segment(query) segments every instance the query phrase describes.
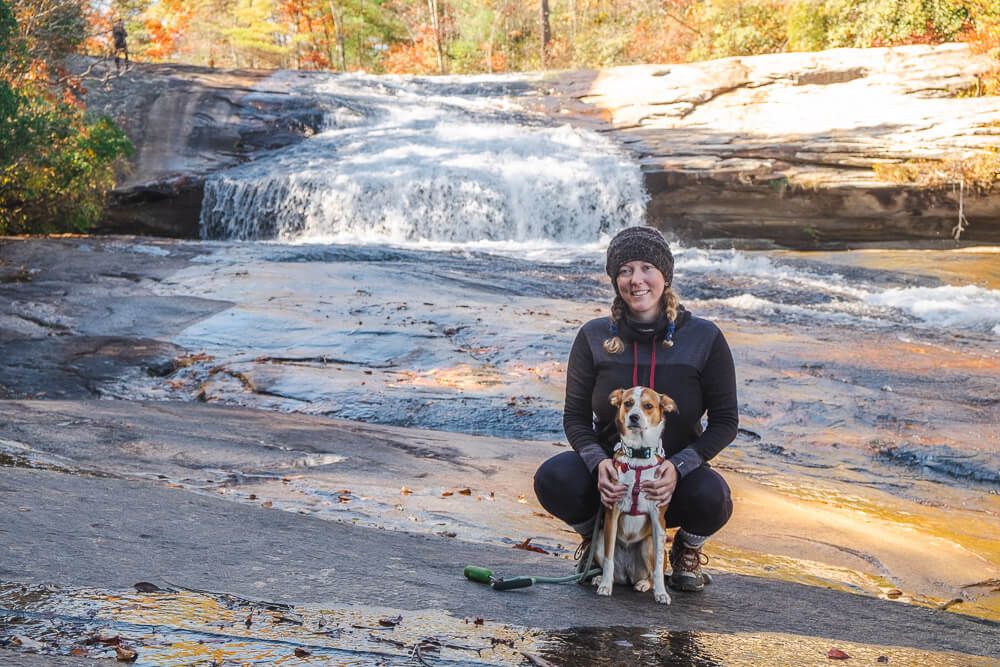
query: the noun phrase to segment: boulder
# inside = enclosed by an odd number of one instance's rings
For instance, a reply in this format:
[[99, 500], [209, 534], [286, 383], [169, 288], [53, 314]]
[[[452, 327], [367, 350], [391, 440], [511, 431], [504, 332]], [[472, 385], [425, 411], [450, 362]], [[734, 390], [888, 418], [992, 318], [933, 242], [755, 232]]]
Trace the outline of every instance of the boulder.
[[[649, 194], [648, 222], [679, 237], [703, 240], [751, 238], [798, 246], [954, 238], [960, 208], [969, 222], [960, 239], [993, 243], [1000, 241], [1000, 187], [987, 192], [961, 183], [956, 164], [1000, 150], [1000, 97], [976, 96], [973, 92], [996, 62], [961, 43], [739, 57], [681, 65], [645, 65], [566, 73], [551, 77], [538, 106], [549, 114], [604, 133], [633, 152], [642, 165]], [[932, 184], [898, 183], [878, 176], [875, 165], [916, 165], [942, 172]]]
[[96, 231], [107, 233], [132, 233], [191, 238], [199, 237], [199, 219], [205, 177], [216, 171], [247, 162], [268, 151], [291, 145], [313, 134], [323, 124], [323, 114], [317, 100], [293, 93], [286, 89], [262, 85], [273, 71], [251, 70], [223, 70], [188, 65], [135, 63], [118, 75], [107, 61], [80, 58], [72, 64], [76, 72], [85, 72], [87, 110], [110, 116], [123, 128], [136, 149], [132, 160], [119, 176], [104, 217]]

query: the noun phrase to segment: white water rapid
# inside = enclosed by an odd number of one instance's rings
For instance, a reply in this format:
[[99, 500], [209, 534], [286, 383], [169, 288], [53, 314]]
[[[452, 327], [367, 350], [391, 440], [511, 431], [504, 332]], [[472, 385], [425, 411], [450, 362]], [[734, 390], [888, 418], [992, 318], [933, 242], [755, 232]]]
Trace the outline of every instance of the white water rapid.
[[598, 133], [558, 125], [519, 110], [510, 96], [528, 90], [528, 78], [498, 78], [448, 77], [430, 80], [359, 75], [315, 75], [304, 81], [285, 71], [270, 78], [267, 84], [319, 99], [326, 112], [326, 129], [294, 146], [248, 164], [216, 174], [206, 182], [201, 223], [204, 238], [326, 242], [449, 242], [542, 240], [566, 243], [591, 242], [622, 227], [643, 223], [647, 198], [639, 166]]

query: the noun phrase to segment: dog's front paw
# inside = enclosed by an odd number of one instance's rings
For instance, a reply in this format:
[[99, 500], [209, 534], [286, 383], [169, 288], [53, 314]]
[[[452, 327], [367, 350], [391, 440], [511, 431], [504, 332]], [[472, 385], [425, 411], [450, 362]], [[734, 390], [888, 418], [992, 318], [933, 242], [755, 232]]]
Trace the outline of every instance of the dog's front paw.
[[654, 592], [654, 599], [657, 603], [669, 605], [671, 603], [671, 599], [668, 593], [664, 591], [663, 593]]
[[601, 582], [598, 586], [596, 591], [598, 595], [605, 596], [611, 596], [612, 594], [613, 584]]
[[652, 582], [648, 579], [644, 579], [646, 580], [641, 580], [635, 583], [633, 587], [635, 591], [640, 592], [645, 592], [649, 591], [652, 587]]

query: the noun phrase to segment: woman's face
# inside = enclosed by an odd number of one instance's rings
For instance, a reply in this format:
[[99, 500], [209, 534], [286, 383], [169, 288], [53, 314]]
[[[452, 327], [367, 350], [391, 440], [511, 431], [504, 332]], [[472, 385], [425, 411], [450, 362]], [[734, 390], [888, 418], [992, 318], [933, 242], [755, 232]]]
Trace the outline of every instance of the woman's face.
[[625, 263], [620, 267], [616, 280], [618, 290], [633, 317], [640, 321], [651, 321], [657, 318], [662, 310], [661, 299], [665, 289], [665, 278], [658, 268], [647, 262], [636, 260]]

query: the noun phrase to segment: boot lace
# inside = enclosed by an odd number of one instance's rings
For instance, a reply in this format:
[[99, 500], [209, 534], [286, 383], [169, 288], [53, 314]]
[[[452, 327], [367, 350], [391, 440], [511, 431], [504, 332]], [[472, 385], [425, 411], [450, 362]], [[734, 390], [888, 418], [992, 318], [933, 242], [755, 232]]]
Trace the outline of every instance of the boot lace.
[[699, 548], [692, 548], [681, 545], [676, 554], [672, 553], [671, 564], [673, 568], [683, 571], [692, 572], [696, 572], [700, 571], [701, 565], [707, 565], [709, 561], [709, 557]]

